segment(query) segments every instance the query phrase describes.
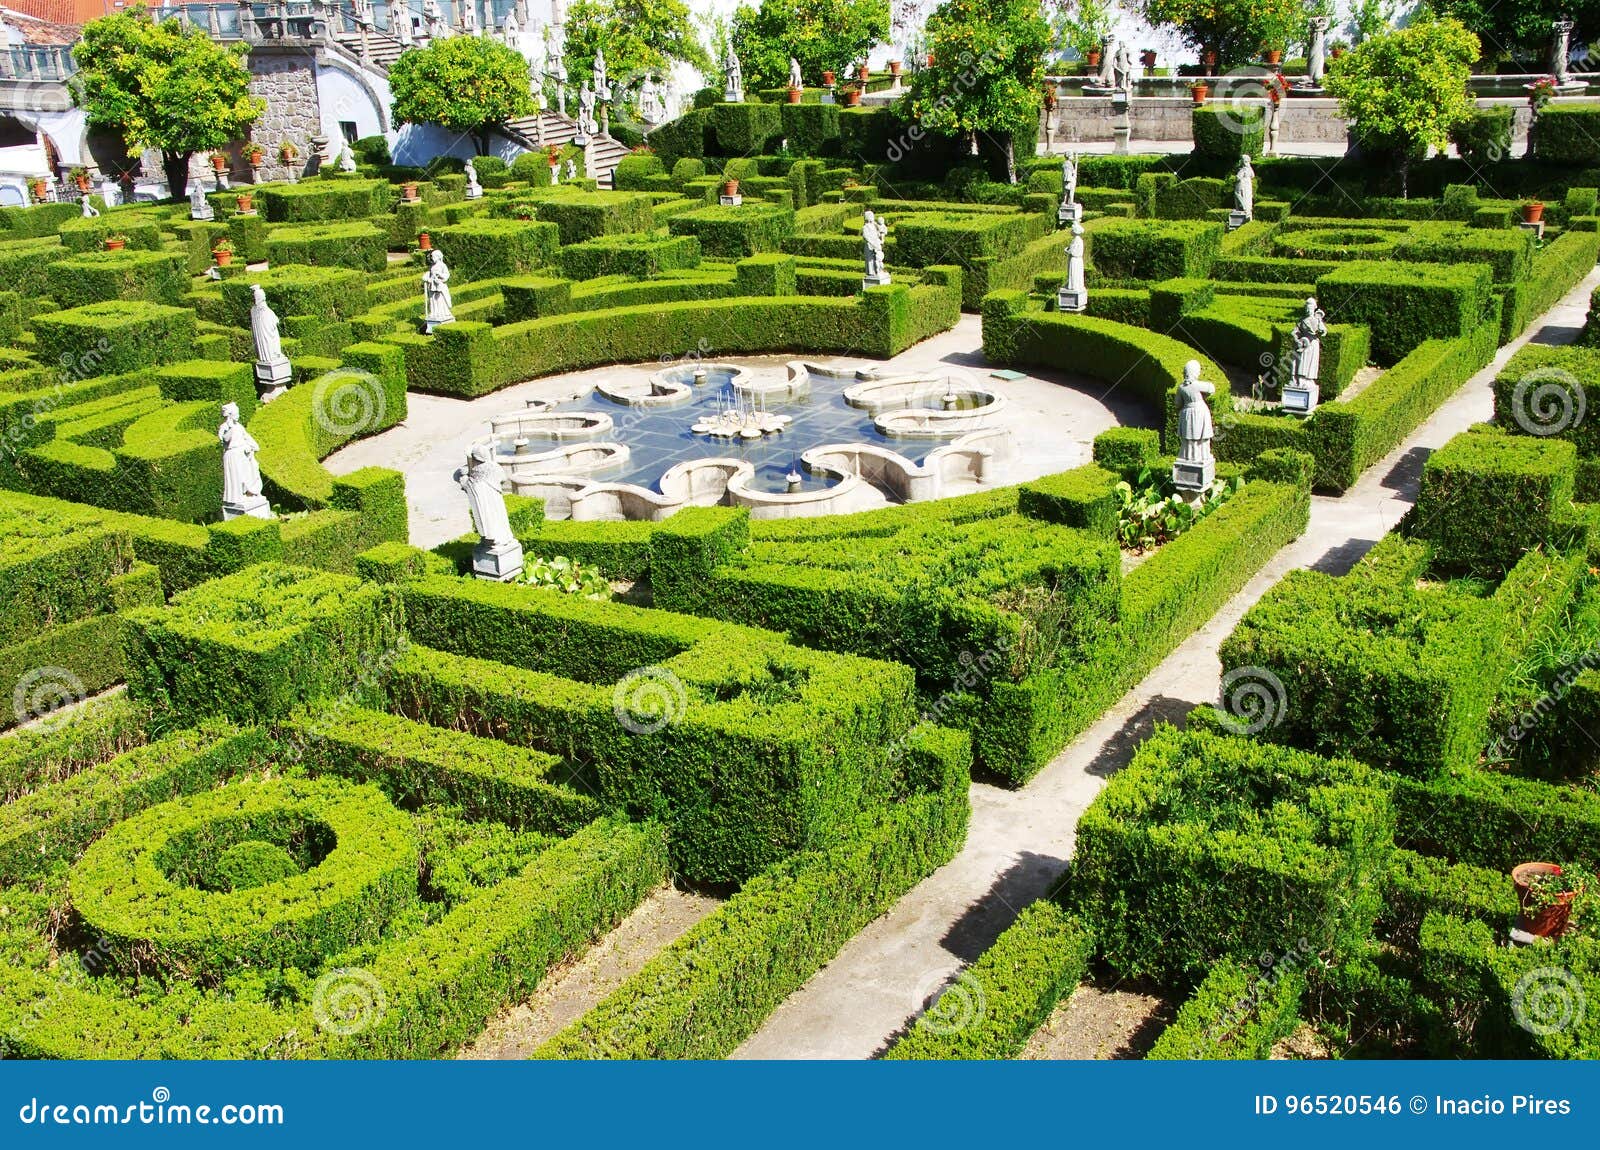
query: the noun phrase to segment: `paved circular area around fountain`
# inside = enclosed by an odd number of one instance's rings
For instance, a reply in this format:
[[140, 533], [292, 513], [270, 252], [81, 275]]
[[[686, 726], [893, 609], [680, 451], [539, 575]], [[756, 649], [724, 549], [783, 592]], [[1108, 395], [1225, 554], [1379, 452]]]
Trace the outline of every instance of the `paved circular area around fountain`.
[[[562, 401], [588, 392], [599, 382], [643, 387], [663, 366], [655, 362], [593, 369], [528, 381], [470, 401], [412, 393], [408, 398], [408, 418], [394, 429], [353, 444], [328, 458], [326, 465], [334, 474], [345, 474], [370, 464], [395, 468], [406, 474], [411, 540], [427, 548], [466, 533], [471, 528], [465, 497], [451, 478], [470, 446], [489, 437], [491, 420], [525, 409], [529, 400]], [[1118, 423], [1153, 424], [1154, 414], [1088, 378], [1045, 373], [1009, 380], [994, 379], [981, 352], [981, 319], [965, 314], [955, 328], [887, 360], [806, 356], [806, 360], [827, 364], [875, 366], [882, 375], [957, 373], [998, 393], [1006, 401], [994, 420], [1013, 435], [1013, 460], [1002, 482], [1014, 483], [1066, 470], [1089, 461], [1094, 436]], [[792, 356], [725, 357], [726, 361], [753, 369], [761, 376], [781, 378]], [[917, 459], [941, 441], [909, 439], [900, 450]], [[581, 406], [618, 414], [604, 399]], [[713, 446], [695, 451], [700, 456], [717, 454]], [[617, 437], [627, 443], [626, 428]]]

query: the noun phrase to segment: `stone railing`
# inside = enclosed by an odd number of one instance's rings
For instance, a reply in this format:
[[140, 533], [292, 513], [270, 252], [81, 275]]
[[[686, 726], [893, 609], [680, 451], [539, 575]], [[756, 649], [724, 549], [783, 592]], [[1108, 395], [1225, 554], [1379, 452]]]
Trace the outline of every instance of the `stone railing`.
[[35, 82], [64, 81], [75, 73], [76, 67], [70, 47], [14, 47], [0, 50], [0, 80]]

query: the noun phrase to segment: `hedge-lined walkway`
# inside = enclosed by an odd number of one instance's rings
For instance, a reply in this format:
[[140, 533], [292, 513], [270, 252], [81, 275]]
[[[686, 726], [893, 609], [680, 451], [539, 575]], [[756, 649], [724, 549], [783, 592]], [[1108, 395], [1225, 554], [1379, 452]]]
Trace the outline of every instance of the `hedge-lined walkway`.
[[1110, 774], [1122, 767], [1157, 720], [1179, 721], [1192, 707], [1214, 701], [1221, 676], [1217, 650], [1247, 609], [1289, 570], [1305, 567], [1343, 572], [1392, 527], [1413, 503], [1425, 455], [1471, 425], [1492, 416], [1491, 380], [1511, 355], [1527, 341], [1569, 343], [1583, 324], [1591, 292], [1600, 281], [1598, 269], [1471, 379], [1409, 438], [1340, 497], [1314, 497], [1308, 532], [1277, 555], [1220, 613], [1185, 642], [1025, 787], [1015, 792], [980, 783], [971, 787], [972, 816], [967, 845], [956, 859], [928, 878], [844, 947], [838, 957], [781, 1006], [735, 1056], [753, 1058], [865, 1058], [879, 1052], [930, 996], [965, 963], [976, 959], [1024, 907], [1047, 892], [1071, 856], [1076, 823]]

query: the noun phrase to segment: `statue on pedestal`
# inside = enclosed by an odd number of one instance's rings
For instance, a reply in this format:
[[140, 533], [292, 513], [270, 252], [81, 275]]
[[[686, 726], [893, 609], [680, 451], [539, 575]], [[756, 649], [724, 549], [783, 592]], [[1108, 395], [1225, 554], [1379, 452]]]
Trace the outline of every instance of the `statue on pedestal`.
[[1101, 61], [1092, 86], [1100, 89], [1111, 90], [1116, 88], [1116, 66], [1118, 50], [1118, 41], [1114, 35], [1107, 33], [1102, 39], [1101, 50]]
[[205, 197], [203, 182], [199, 177], [191, 181], [189, 188], [190, 209], [191, 219], [197, 221], [211, 221], [214, 217], [214, 210]]
[[428, 267], [421, 280], [425, 296], [424, 327], [425, 334], [431, 334], [437, 325], [454, 322], [452, 307], [453, 302], [449, 286], [450, 272], [445, 262], [441, 251], [433, 249]]
[[863, 236], [864, 270], [863, 287], [879, 286], [891, 283], [889, 274], [884, 262], [884, 244], [887, 234], [887, 225], [876, 217], [874, 212], [869, 209], [864, 213]]
[[397, 39], [401, 45], [409, 47], [413, 44], [414, 36], [412, 11], [409, 0], [391, 0], [388, 7], [389, 29], [390, 35]]
[[88, 219], [96, 218], [100, 216], [100, 212], [94, 207], [88, 194], [86, 192], [81, 199], [81, 218]]
[[1253, 220], [1253, 189], [1254, 173], [1249, 154], [1242, 155], [1236, 172], [1234, 184], [1235, 215], [1242, 216], [1241, 223]]
[[256, 455], [260, 447], [242, 423], [237, 404], [230, 402], [221, 406], [222, 422], [217, 432], [223, 453], [223, 483], [222, 508], [225, 521], [245, 515], [269, 520], [273, 517], [269, 503], [262, 493], [262, 480]]
[[1331, 22], [1328, 17], [1312, 17], [1309, 22], [1309, 41], [1307, 57], [1307, 69], [1303, 87], [1309, 89], [1320, 89], [1321, 83], [1326, 67], [1326, 49], [1325, 36]]
[[523, 551], [511, 528], [503, 494], [504, 473], [495, 460], [491, 446], [479, 443], [469, 450], [465, 466], [456, 470], [453, 477], [467, 497], [473, 526], [480, 539], [473, 552], [473, 568], [477, 577], [497, 581], [508, 581], [520, 573], [523, 565]]
[[804, 88], [804, 85], [801, 67], [797, 59], [791, 56], [789, 63], [789, 88], [794, 89]]
[[1083, 312], [1086, 308], [1088, 299], [1086, 285], [1085, 250], [1084, 229], [1081, 223], [1075, 222], [1071, 225], [1071, 241], [1066, 249], [1067, 261], [1067, 274], [1066, 281], [1058, 292], [1057, 307], [1059, 311]]
[[483, 189], [480, 183], [474, 162], [470, 159], [465, 162], [464, 171], [467, 181], [465, 192], [465, 198], [469, 200], [481, 198], [483, 194]]
[[290, 382], [292, 377], [290, 362], [283, 351], [279, 329], [279, 318], [269, 304], [263, 288], [257, 284], [252, 286], [253, 304], [251, 311], [251, 326], [254, 349], [255, 378], [261, 399], [267, 401], [281, 393]]
[[1211, 447], [1215, 432], [1208, 398], [1215, 393], [1215, 385], [1200, 379], [1200, 365], [1196, 359], [1185, 363], [1183, 380], [1178, 389], [1178, 433], [1180, 448], [1174, 465], [1173, 478], [1176, 486], [1192, 490], [1203, 490], [1209, 487], [1214, 477], [1214, 459]]
[[725, 76], [725, 85], [724, 102], [739, 103], [744, 101], [742, 70], [730, 44], [723, 62], [723, 68]]

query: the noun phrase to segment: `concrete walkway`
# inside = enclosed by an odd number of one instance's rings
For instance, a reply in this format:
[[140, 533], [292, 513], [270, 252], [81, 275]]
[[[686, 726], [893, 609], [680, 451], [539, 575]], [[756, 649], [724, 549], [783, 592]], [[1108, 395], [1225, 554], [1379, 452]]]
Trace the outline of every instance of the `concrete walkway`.
[[[1474, 376], [1417, 431], [1340, 498], [1314, 497], [1309, 528], [1302, 537], [1279, 552], [1230, 603], [1058, 756], [1028, 786], [1013, 792], [978, 783], [972, 787], [972, 823], [964, 850], [848, 943], [838, 957], [781, 1006], [734, 1055], [747, 1058], [868, 1058], [881, 1050], [941, 985], [985, 951], [1022, 908], [1048, 892], [1072, 853], [1076, 822], [1111, 774], [1124, 765], [1157, 720], [1179, 721], [1194, 706], [1215, 701], [1220, 681], [1219, 647], [1248, 608], [1292, 568], [1309, 568], [1342, 574], [1397, 522], [1414, 501], [1425, 457], [1461, 431], [1492, 416], [1491, 380], [1527, 336], [1502, 349], [1488, 368]], [[1571, 342], [1584, 322], [1590, 293], [1600, 281], [1598, 270], [1529, 329], [1533, 340], [1549, 343]]]

